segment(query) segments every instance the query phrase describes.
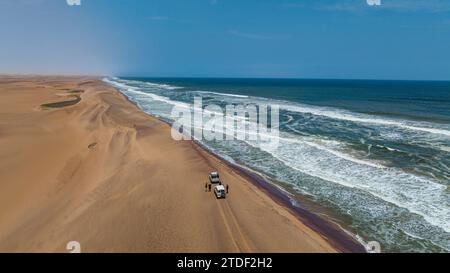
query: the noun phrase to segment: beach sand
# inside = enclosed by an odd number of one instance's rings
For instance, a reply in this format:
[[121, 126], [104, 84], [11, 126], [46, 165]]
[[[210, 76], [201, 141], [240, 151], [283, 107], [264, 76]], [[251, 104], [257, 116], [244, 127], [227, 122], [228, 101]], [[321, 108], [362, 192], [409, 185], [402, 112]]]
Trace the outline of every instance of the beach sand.
[[[277, 202], [238, 171], [190, 141], [174, 141], [171, 137], [169, 125], [142, 112], [115, 89], [96, 78], [75, 77], [0, 76], [0, 252], [67, 252], [66, 246], [69, 241], [79, 241], [82, 252], [335, 252], [339, 250], [325, 234], [321, 234], [304, 224], [291, 210]], [[208, 172], [218, 169], [224, 182], [231, 187], [227, 199], [218, 200], [204, 189]]]

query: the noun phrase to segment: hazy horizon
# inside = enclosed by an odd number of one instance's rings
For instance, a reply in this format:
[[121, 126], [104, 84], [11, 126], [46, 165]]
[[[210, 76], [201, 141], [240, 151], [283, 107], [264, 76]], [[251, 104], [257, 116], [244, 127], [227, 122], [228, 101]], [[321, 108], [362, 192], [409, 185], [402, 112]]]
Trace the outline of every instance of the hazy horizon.
[[126, 78], [149, 79], [240, 79], [283, 80], [290, 80], [321, 81], [319, 80], [328, 81], [389, 81], [422, 82], [450, 82], [450, 80], [444, 79], [400, 79], [378, 78], [374, 79], [366, 78], [310, 78], [292, 77], [288, 77], [252, 76], [234, 76], [236, 77], [220, 76], [168, 76], [136, 75], [125, 75], [91, 74], [69, 73], [16, 73], [0, 72], [0, 76], [35, 76], [39, 77], [40, 76], [44, 77], [48, 76], [63, 77], [94, 77], [105, 78], [109, 77], [118, 78]]

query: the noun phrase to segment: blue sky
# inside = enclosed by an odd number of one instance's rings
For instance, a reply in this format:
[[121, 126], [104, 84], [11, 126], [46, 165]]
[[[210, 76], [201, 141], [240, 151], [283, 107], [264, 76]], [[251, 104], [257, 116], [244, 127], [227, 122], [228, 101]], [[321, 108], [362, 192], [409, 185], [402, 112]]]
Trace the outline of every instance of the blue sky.
[[374, 79], [450, 80], [450, 0], [381, 0], [381, 7], [368, 6], [365, 0], [81, 0], [82, 6], [68, 6], [65, 0], [0, 0], [0, 73], [82, 74], [100, 74], [132, 76], [227, 77], [274, 77]]

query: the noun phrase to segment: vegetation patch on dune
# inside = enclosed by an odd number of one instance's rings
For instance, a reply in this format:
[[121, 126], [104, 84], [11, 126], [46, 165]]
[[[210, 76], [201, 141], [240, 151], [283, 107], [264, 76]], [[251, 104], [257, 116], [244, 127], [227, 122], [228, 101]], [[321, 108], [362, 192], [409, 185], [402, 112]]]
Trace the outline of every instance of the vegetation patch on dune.
[[71, 106], [76, 104], [80, 102], [81, 101], [81, 97], [77, 95], [75, 96], [70, 96], [74, 98], [73, 100], [64, 101], [52, 103], [43, 104], [42, 103], [41, 108], [46, 109], [61, 108]]
[[90, 149], [92, 149], [96, 147], [97, 146], [97, 142], [95, 142], [88, 145], [89, 150]]
[[80, 102], [81, 100], [80, 94], [84, 93], [84, 90], [80, 89], [71, 89], [65, 88], [67, 89], [62, 89], [66, 91], [65, 93], [69, 95], [67, 97], [75, 98], [73, 100], [69, 100], [65, 101], [50, 103], [43, 104], [42, 103], [41, 108], [45, 110], [48, 109], [57, 108], [61, 108], [71, 106], [76, 104]]
[[74, 94], [77, 94], [84, 93], [84, 90], [76, 89], [78, 90], [71, 90], [66, 93]]

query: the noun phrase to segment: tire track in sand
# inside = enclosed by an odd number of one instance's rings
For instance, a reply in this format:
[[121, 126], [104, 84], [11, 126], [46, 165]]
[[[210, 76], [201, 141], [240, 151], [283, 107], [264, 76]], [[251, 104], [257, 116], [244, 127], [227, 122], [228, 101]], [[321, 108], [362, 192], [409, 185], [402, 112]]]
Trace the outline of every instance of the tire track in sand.
[[244, 235], [236, 218], [229, 205], [227, 200], [216, 199], [219, 207], [219, 211], [224, 222], [226, 228], [236, 248], [241, 252], [247, 253], [252, 252], [252, 248]]

